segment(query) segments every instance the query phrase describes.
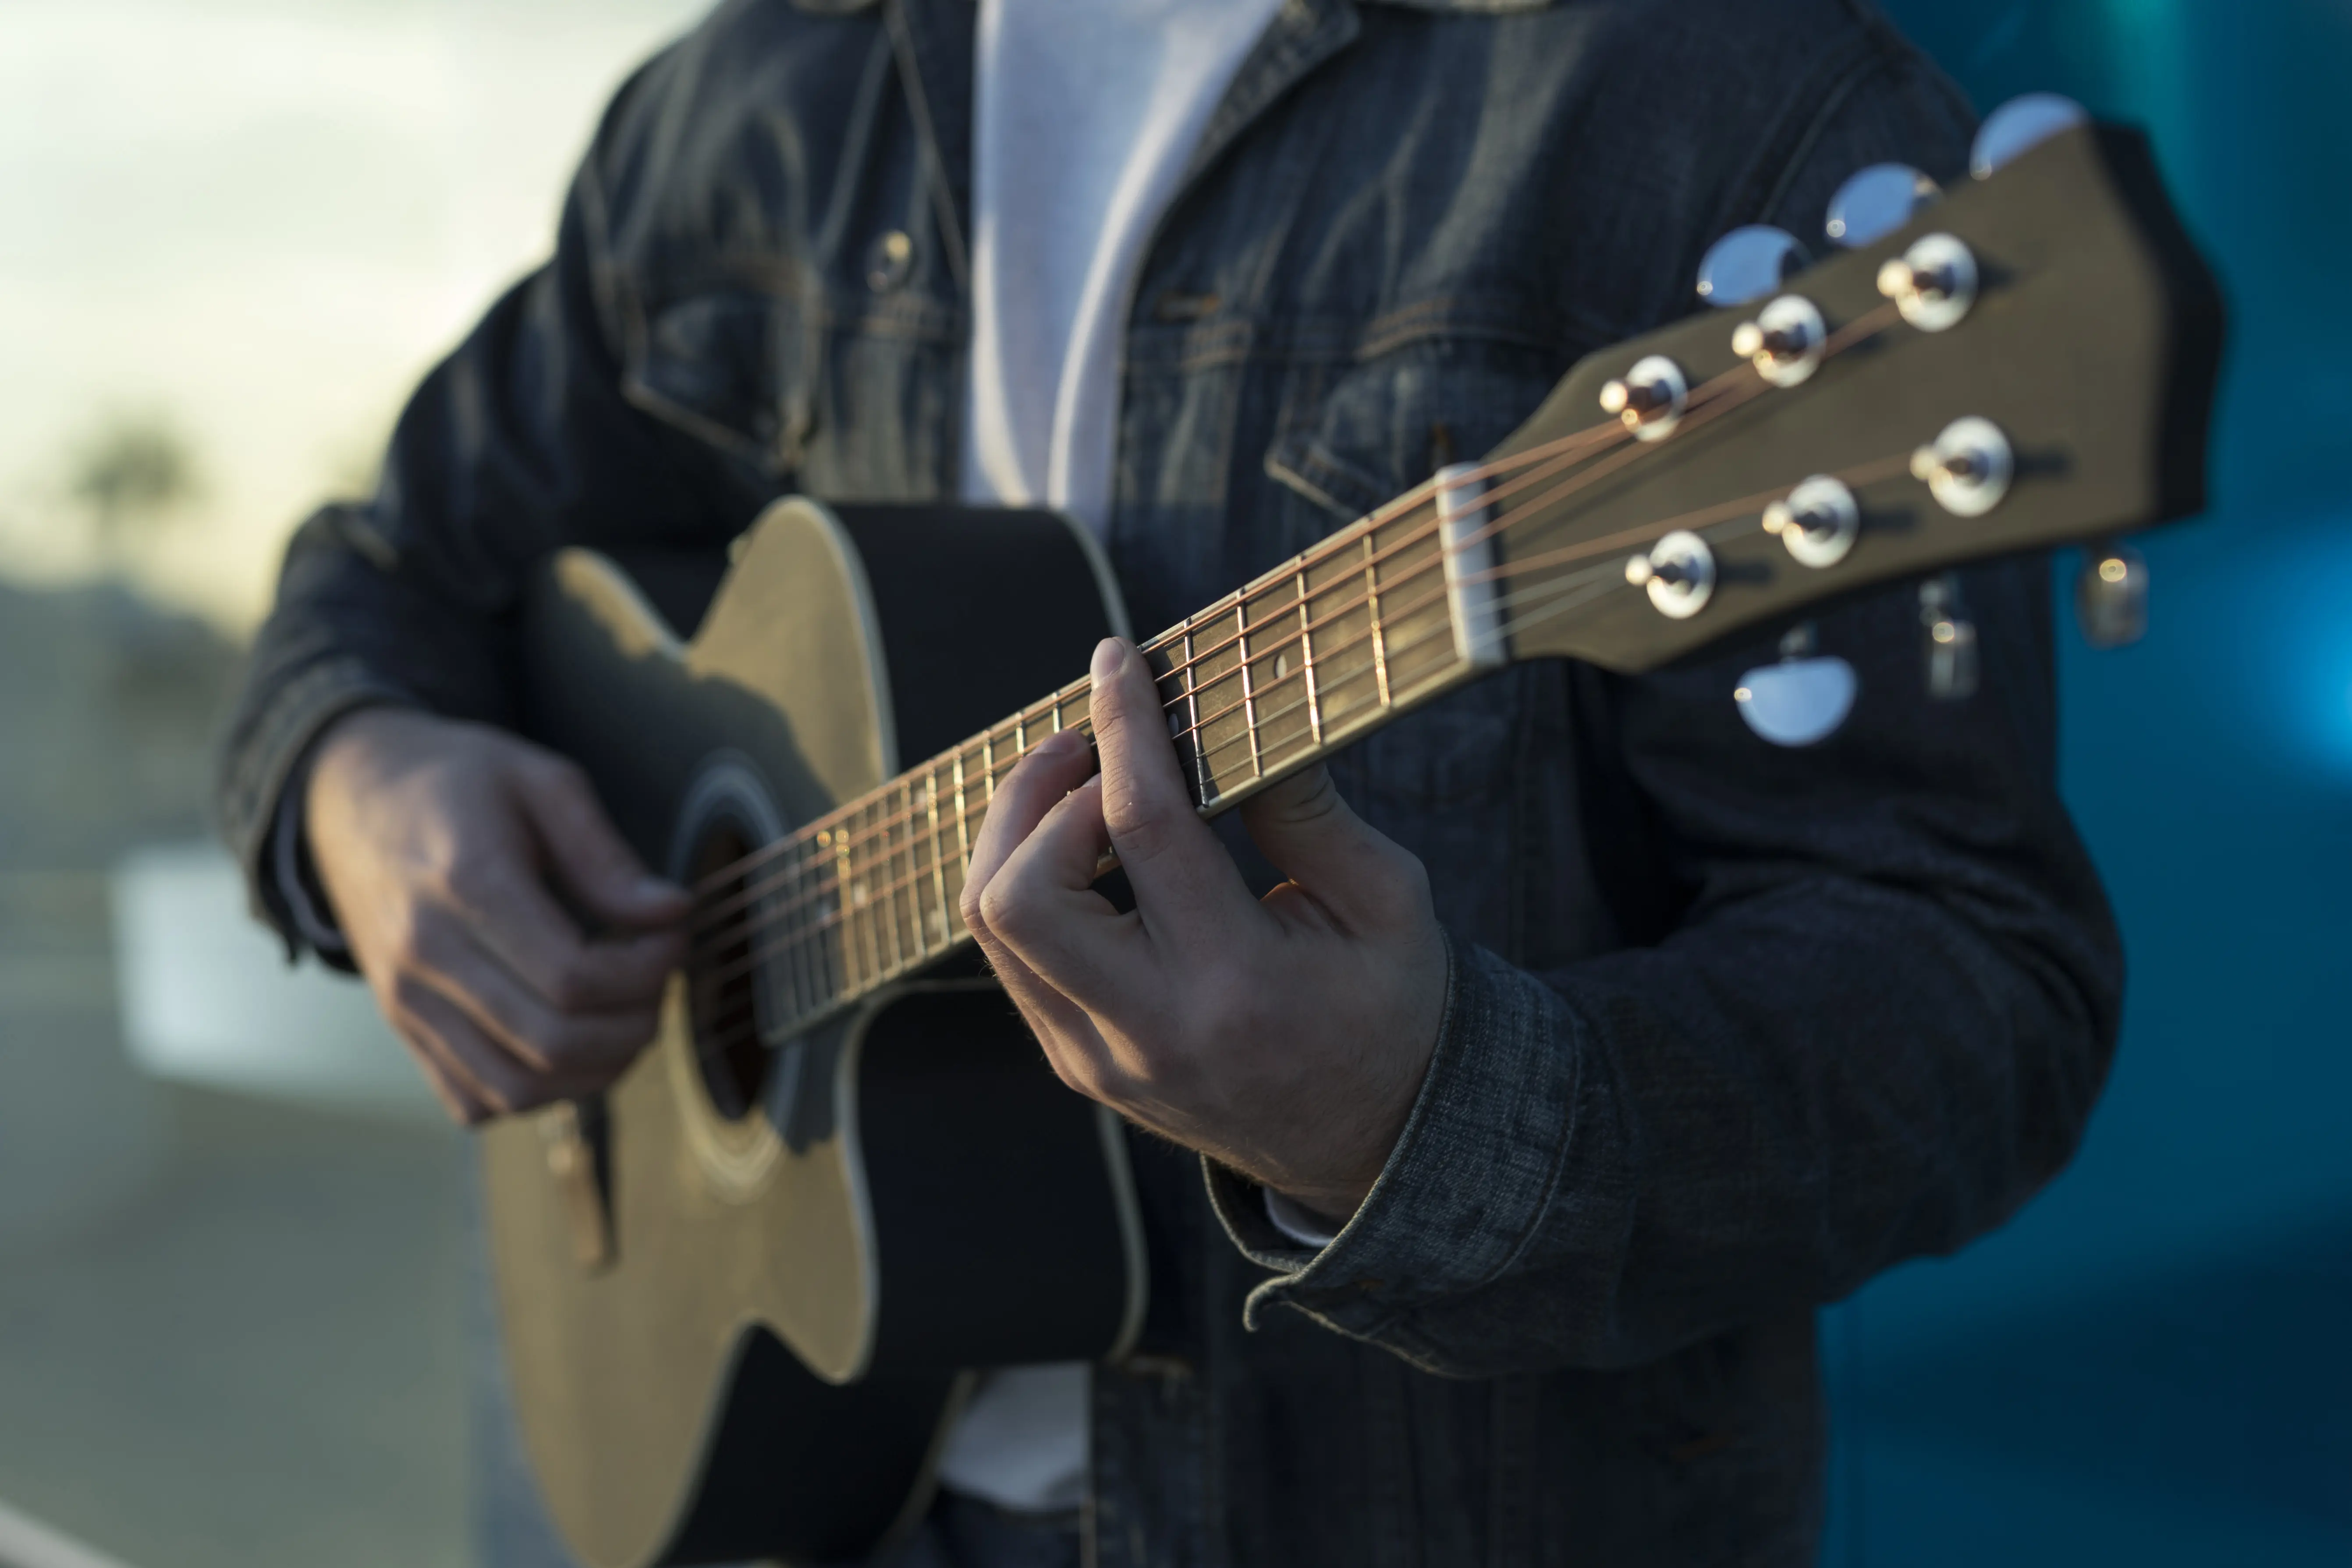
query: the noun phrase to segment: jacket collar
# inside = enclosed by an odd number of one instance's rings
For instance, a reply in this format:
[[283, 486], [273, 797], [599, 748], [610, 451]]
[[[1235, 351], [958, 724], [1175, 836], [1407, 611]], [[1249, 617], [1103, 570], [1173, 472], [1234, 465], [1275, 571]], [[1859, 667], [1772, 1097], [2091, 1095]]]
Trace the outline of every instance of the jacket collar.
[[[946, 257], [961, 289], [969, 284], [971, 79], [976, 7], [973, 0], [793, 0], [803, 10], [837, 14], [883, 5], [902, 77], [917, 118], [943, 209], [938, 215]], [[1359, 5], [1387, 5], [1436, 12], [1498, 14], [1546, 8], [1554, 0], [1286, 0], [1243, 64], [1203, 131], [1179, 185], [1178, 198], [1212, 163], [1295, 84], [1352, 41], [1360, 29]]]

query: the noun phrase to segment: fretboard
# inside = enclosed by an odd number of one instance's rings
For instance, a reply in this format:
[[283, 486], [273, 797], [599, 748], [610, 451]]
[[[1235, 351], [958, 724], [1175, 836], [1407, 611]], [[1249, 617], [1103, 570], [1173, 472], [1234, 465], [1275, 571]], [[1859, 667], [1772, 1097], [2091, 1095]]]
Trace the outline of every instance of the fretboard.
[[[1475, 484], [1464, 484], [1374, 512], [1143, 644], [1196, 806], [1210, 816], [1502, 661], [1498, 601]], [[762, 1035], [780, 1039], [927, 965], [970, 939], [958, 908], [972, 848], [998, 784], [1042, 738], [1072, 728], [1091, 734], [1090, 680], [1083, 677], [746, 859], [733, 884], [709, 891], [697, 985], [736, 994], [756, 984]]]

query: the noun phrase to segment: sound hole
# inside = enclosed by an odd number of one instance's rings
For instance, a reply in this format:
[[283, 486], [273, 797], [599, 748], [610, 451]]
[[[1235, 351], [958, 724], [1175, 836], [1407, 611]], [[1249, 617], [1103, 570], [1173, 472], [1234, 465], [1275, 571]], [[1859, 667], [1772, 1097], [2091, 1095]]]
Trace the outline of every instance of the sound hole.
[[[707, 895], [710, 924], [699, 933], [691, 975], [691, 1014], [701, 1076], [714, 1108], [727, 1120], [740, 1120], [760, 1104], [774, 1055], [761, 1037], [757, 977], [754, 884], [760, 873], [756, 866], [746, 875], [738, 875]], [[698, 883], [740, 863], [752, 847], [740, 824], [721, 820], [702, 837], [691, 864]]]

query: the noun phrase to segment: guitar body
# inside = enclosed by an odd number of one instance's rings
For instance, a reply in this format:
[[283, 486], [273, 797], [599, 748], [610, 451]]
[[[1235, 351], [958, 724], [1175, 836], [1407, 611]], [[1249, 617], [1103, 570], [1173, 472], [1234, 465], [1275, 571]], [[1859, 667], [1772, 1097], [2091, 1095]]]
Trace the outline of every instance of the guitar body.
[[[1063, 1089], [1006, 999], [969, 963], [947, 960], [788, 1038], [769, 1025], [764, 967], [748, 954], [743, 976], [718, 995], [675, 978], [656, 1042], [606, 1096], [496, 1124], [482, 1138], [488, 1210], [509, 1361], [528, 1449], [551, 1512], [578, 1554], [596, 1568], [770, 1557], [812, 1562], [856, 1556], [921, 1514], [938, 1445], [972, 1368], [1106, 1356], [1133, 1338], [1145, 1299], [1141, 1245], [1119, 1130], [1110, 1114]], [[1124, 626], [1113, 584], [1088, 541], [1053, 514], [908, 508], [826, 509], [797, 499], [770, 509], [727, 563], [682, 555], [614, 562], [578, 550], [556, 556], [526, 610], [527, 729], [580, 763], [645, 861], [690, 883], [856, 796], [1084, 665], [1096, 640]], [[671, 628], [700, 619], [689, 644]]]

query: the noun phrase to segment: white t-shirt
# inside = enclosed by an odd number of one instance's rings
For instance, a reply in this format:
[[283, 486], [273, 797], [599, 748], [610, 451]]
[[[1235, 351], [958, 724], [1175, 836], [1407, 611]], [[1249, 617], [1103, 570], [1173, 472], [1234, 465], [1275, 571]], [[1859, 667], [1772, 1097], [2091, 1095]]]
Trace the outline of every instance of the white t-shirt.
[[[982, 0], [978, 20], [973, 131], [972, 340], [962, 448], [961, 497], [969, 504], [1055, 506], [1101, 532], [1111, 503], [1123, 335], [1142, 257], [1214, 108], [1283, 0]], [[1023, 1511], [1075, 1508], [1085, 1499], [1089, 1376], [1084, 1363], [1003, 1370], [986, 1378], [942, 1454], [942, 1484]]]

